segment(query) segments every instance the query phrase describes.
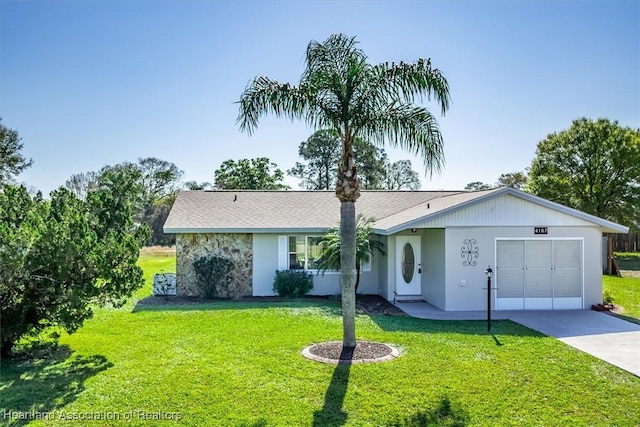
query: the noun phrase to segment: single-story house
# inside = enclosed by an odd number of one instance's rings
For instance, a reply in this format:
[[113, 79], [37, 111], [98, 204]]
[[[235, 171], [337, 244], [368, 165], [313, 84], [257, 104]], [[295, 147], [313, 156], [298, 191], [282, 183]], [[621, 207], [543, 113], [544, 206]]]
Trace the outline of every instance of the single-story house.
[[[493, 269], [493, 307], [498, 310], [513, 309], [584, 309], [602, 301], [602, 232], [627, 233], [626, 227], [509, 187], [481, 191], [363, 191], [356, 204], [356, 212], [374, 220], [373, 227], [374, 237], [384, 243], [386, 255], [375, 253], [370, 263], [363, 267], [358, 293], [378, 294], [389, 300], [424, 300], [446, 311], [486, 309], [486, 267]], [[272, 287], [275, 270], [304, 269], [316, 273], [315, 262], [320, 253], [319, 241], [328, 228], [338, 225], [340, 204], [333, 191], [183, 191], [178, 196], [164, 226], [165, 233], [176, 233], [177, 277], [177, 295], [199, 295], [192, 263], [199, 257], [212, 254], [233, 260], [234, 266], [228, 297], [273, 295]], [[312, 295], [340, 294], [339, 271], [315, 275]]]

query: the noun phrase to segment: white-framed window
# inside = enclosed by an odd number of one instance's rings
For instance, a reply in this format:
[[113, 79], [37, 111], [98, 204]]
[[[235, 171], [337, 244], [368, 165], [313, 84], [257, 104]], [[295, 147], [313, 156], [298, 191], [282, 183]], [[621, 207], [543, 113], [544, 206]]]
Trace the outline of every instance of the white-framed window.
[[322, 237], [318, 236], [287, 236], [287, 269], [292, 270], [317, 270], [317, 261], [320, 257], [322, 253], [322, 247], [321, 243]]
[[[322, 254], [322, 236], [305, 236], [297, 235], [295, 236], [279, 236], [278, 240], [279, 250], [279, 255], [278, 270], [306, 270], [317, 271], [317, 261]], [[368, 262], [362, 265], [361, 271], [371, 271], [371, 258]], [[340, 271], [332, 270], [326, 270], [327, 274], [336, 274]]]

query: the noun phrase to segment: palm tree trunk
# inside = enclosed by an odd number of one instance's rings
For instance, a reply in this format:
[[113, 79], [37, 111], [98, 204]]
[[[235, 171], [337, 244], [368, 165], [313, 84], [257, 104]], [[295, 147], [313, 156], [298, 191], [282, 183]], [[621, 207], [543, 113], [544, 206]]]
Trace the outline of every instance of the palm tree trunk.
[[356, 347], [355, 324], [355, 252], [355, 227], [356, 223], [355, 206], [355, 202], [347, 201], [341, 201], [341, 208], [340, 234], [341, 242], [340, 258], [341, 266], [341, 275], [340, 277], [342, 296], [343, 334], [343, 347], [348, 348]]
[[352, 348], [356, 347], [355, 324], [355, 305], [356, 299], [355, 295], [356, 247], [356, 222], [355, 203], [359, 195], [359, 183], [357, 179], [357, 169], [355, 163], [350, 133], [346, 130], [342, 142], [342, 154], [338, 169], [338, 179], [336, 187], [336, 195], [341, 203], [341, 210], [340, 233], [341, 245], [340, 256], [341, 274], [340, 278], [342, 298], [343, 332], [343, 348]]

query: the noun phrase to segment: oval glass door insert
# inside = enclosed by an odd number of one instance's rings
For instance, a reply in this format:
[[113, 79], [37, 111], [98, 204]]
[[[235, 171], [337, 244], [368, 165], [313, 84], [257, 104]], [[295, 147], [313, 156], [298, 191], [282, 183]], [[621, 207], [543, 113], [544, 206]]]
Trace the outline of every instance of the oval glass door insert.
[[413, 248], [411, 244], [407, 242], [403, 247], [402, 256], [402, 274], [403, 278], [406, 283], [411, 283], [414, 275], [415, 265], [415, 257]]

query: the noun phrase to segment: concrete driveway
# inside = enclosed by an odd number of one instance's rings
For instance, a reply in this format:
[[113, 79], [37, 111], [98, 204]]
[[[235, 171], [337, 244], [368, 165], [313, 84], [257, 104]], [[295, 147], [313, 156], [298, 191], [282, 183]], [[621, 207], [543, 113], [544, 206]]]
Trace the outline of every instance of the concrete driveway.
[[640, 377], [640, 325], [636, 324], [602, 313], [591, 310], [564, 310], [560, 311], [516, 311], [510, 312], [509, 319], [549, 336], [554, 337], [569, 345], [619, 367]]
[[[492, 311], [492, 319], [509, 319], [546, 335], [554, 337], [569, 345], [619, 367], [640, 377], [640, 325], [636, 324], [602, 313], [591, 310], [557, 310], [553, 311], [539, 310], [529, 311]], [[446, 312], [428, 303], [422, 301], [411, 303], [396, 302], [395, 304], [409, 315], [418, 318], [442, 320], [481, 320], [486, 319], [486, 311]]]

